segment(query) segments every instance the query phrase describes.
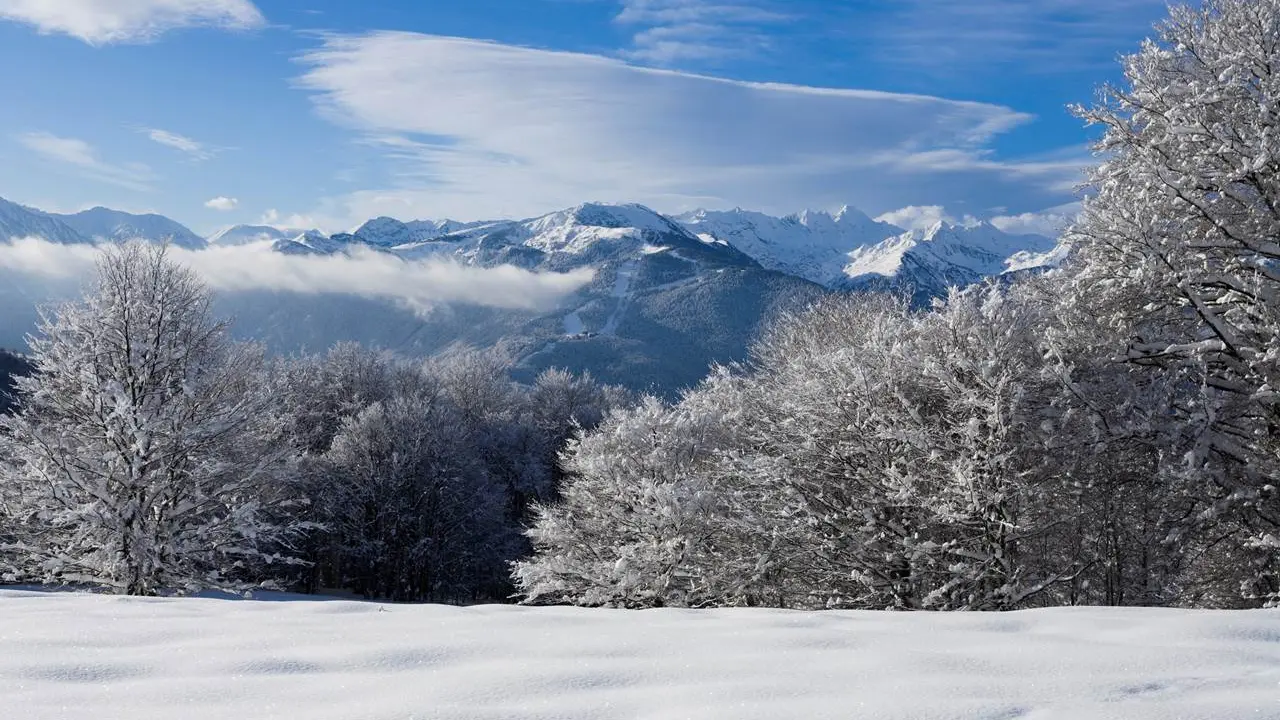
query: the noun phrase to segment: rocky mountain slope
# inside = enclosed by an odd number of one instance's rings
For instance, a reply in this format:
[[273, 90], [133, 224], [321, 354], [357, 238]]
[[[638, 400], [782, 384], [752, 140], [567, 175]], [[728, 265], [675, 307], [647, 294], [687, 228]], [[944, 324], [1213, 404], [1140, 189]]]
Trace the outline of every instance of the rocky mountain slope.
[[[847, 207], [834, 214], [810, 211], [779, 218], [743, 210], [701, 211], [671, 218], [639, 205], [589, 203], [530, 219], [467, 223], [376, 218], [347, 234], [247, 225], [230, 227], [203, 240], [162, 216], [136, 216], [100, 209], [59, 217], [0, 200], [0, 238], [37, 235], [59, 243], [113, 242], [135, 237], [193, 248], [262, 245], [289, 256], [342, 256], [359, 249], [389, 254], [408, 262], [443, 259], [480, 268], [513, 265], [533, 271], [562, 272], [591, 267], [595, 279], [550, 312], [518, 311], [463, 304], [436, 307], [427, 312], [392, 302], [334, 293], [303, 294], [262, 290], [222, 294], [222, 310], [236, 317], [236, 332], [281, 352], [320, 351], [337, 341], [352, 340], [413, 355], [427, 355], [460, 345], [500, 349], [514, 359], [517, 374], [527, 378], [550, 366], [590, 371], [607, 381], [666, 394], [699, 381], [711, 363], [741, 360], [761, 327], [781, 308], [798, 308], [831, 290], [907, 290], [922, 298], [987, 277], [1053, 262], [1054, 242], [1041, 236], [1007, 234], [986, 223], [966, 226], [939, 224], [925, 231], [906, 231]], [[10, 328], [0, 328], [0, 344], [14, 344], [28, 328], [41, 288], [28, 277], [11, 277], [1, 300], [10, 306]]]

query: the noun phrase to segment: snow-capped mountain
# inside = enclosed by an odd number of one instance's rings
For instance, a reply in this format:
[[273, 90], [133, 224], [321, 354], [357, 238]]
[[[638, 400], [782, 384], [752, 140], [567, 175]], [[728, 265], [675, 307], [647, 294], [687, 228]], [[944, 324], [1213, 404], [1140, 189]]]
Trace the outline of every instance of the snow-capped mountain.
[[966, 286], [987, 277], [1052, 263], [1055, 242], [1044, 236], [1008, 234], [986, 222], [969, 225], [936, 224], [925, 231], [908, 231], [888, 223], [876, 221], [848, 205], [834, 215], [814, 210], [780, 218], [742, 210], [722, 212], [700, 210], [677, 217], [682, 224], [705, 241], [729, 244], [751, 256], [765, 267], [798, 276], [834, 289], [896, 288], [909, 290], [922, 297], [941, 293], [951, 285]]
[[[810, 211], [780, 218], [747, 211], [700, 211], [670, 218], [641, 205], [588, 203], [531, 219], [481, 222], [370, 220], [352, 232], [329, 235], [313, 230], [241, 225], [218, 232], [206, 241], [211, 248], [258, 244], [289, 255], [342, 255], [357, 248], [390, 254], [406, 260], [443, 259], [480, 267], [511, 265], [539, 272], [592, 268], [596, 279], [549, 313], [458, 305], [437, 308], [428, 314], [391, 302], [339, 294], [248, 291], [221, 294], [221, 309], [237, 318], [236, 331], [282, 352], [323, 349], [337, 341], [350, 340], [414, 355], [428, 355], [458, 344], [480, 347], [501, 346], [515, 360], [517, 377], [528, 378], [550, 366], [590, 371], [605, 381], [668, 394], [702, 379], [710, 363], [744, 360], [751, 340], [777, 310], [807, 304], [828, 290], [908, 289], [922, 300], [957, 285], [1056, 262], [1054, 242], [1038, 235], [1011, 235], [988, 224], [959, 226], [939, 224], [925, 231], [908, 232], [847, 207], [834, 214]], [[59, 218], [0, 200], [0, 237], [35, 235], [63, 243], [94, 241]], [[157, 240], [178, 235], [164, 218], [91, 211], [80, 223], [97, 237], [113, 241], [136, 232]], [[6, 302], [23, 304], [25, 314], [9, 314], [16, 327], [29, 312], [38, 289], [20, 285], [28, 279], [0, 279]], [[0, 343], [30, 330], [1, 328]]]
[[428, 240], [397, 247], [393, 252], [409, 258], [448, 256], [467, 264], [494, 265], [507, 263], [530, 268], [562, 269], [609, 261], [633, 261], [666, 253], [692, 263], [707, 259], [718, 264], [755, 265], [751, 258], [730, 245], [703, 242], [677, 222], [641, 205], [615, 205], [599, 203], [588, 203], [529, 220], [482, 223]]
[[164, 216], [153, 214], [132, 214], [99, 207], [68, 215], [50, 214], [93, 242], [118, 242], [141, 239], [151, 242], [170, 242], [173, 246], [189, 249], [200, 249], [206, 245], [205, 240], [184, 226]]
[[969, 225], [955, 225], [939, 222], [926, 230], [909, 231], [875, 244], [857, 248], [849, 254], [849, 262], [843, 270], [843, 277], [834, 287], [853, 289], [892, 287], [909, 290], [919, 296], [938, 295], [951, 286], [966, 286], [988, 278], [1053, 262], [1054, 241], [1041, 235], [1015, 235], [1004, 232], [986, 222]]
[[15, 238], [38, 237], [50, 242], [64, 244], [74, 244], [90, 242], [88, 238], [58, 218], [33, 209], [16, 204], [0, 198], [0, 242], [6, 242]]
[[229, 226], [217, 232], [207, 238], [208, 246], [229, 247], [261, 243], [273, 243], [277, 241], [287, 241], [309, 231], [302, 229], [283, 229], [266, 225], [242, 225]]
[[368, 221], [350, 234], [357, 241], [376, 248], [391, 248], [434, 239], [444, 235], [480, 225], [485, 223], [463, 223], [451, 220], [434, 221], [430, 220], [417, 220], [406, 222], [387, 217], [380, 217]]
[[675, 218], [690, 231], [705, 241], [729, 244], [750, 256], [767, 268], [798, 276], [823, 285], [832, 286], [841, 282], [852, 251], [903, 233], [903, 229], [888, 223], [876, 221], [856, 209], [846, 206], [834, 215], [825, 212], [808, 210], [781, 218], [744, 210], [720, 211], [698, 210]]
[[273, 249], [284, 254], [295, 255], [329, 255], [343, 252], [350, 244], [352, 236], [348, 235], [344, 236], [337, 235], [329, 236], [315, 230], [310, 230], [290, 238], [275, 240], [272, 244]]
[[313, 233], [275, 242], [277, 251], [299, 254], [342, 253], [358, 246], [377, 248], [408, 260], [443, 259], [479, 266], [515, 265], [537, 271], [561, 271], [590, 266], [596, 279], [551, 313], [459, 306], [438, 309], [425, 317], [372, 301], [321, 296], [301, 299], [279, 295], [231, 298], [233, 313], [250, 335], [282, 350], [323, 347], [340, 337], [416, 354], [429, 354], [458, 343], [480, 347], [501, 345], [515, 359], [517, 377], [530, 378], [550, 366], [589, 371], [606, 381], [666, 394], [699, 381], [710, 363], [742, 360], [760, 325], [778, 309], [812, 301], [824, 291], [803, 279], [766, 269], [730, 245], [703, 242], [678, 223], [643, 206], [590, 203], [529, 220], [484, 223], [416, 242], [388, 246], [399, 238], [397, 226], [379, 221], [381, 244], [370, 243], [368, 231], [326, 237]]

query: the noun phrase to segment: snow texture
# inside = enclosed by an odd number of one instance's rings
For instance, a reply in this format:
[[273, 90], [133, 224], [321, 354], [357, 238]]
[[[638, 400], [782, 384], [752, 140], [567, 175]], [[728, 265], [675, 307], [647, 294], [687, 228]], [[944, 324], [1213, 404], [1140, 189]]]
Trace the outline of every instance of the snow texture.
[[680, 611], [613, 611], [559, 608], [407, 606], [337, 601], [247, 602], [216, 599], [144, 599], [4, 590], [0, 592], [0, 706], [28, 720], [80, 717], [140, 720], [181, 718], [436, 719], [703, 719], [1046, 720], [1230, 720], [1280, 717], [1280, 613], [1074, 608], [1000, 614], [814, 613], [760, 610]]

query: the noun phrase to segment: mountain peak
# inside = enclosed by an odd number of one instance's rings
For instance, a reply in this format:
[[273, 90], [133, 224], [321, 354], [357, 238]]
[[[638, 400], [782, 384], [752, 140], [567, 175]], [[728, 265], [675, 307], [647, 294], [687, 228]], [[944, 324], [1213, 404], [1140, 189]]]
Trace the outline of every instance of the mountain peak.
[[166, 217], [153, 213], [134, 214], [98, 206], [93, 208], [69, 215], [51, 214], [90, 240], [105, 242], [120, 242], [138, 239], [150, 242], [168, 242], [175, 246], [190, 249], [205, 248], [205, 240], [181, 224]]

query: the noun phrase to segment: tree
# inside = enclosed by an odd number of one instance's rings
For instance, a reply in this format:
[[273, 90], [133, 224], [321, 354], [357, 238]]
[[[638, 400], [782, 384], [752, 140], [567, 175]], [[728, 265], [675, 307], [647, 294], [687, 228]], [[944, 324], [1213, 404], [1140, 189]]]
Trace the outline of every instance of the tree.
[[994, 288], [954, 293], [935, 312], [920, 312], [891, 297], [835, 297], [779, 322], [756, 347], [752, 367], [719, 371], [671, 408], [652, 400], [613, 416], [599, 429], [571, 445], [565, 456], [566, 480], [561, 503], [541, 506], [530, 534], [538, 554], [516, 568], [517, 579], [530, 600], [549, 599], [595, 605], [768, 605], [805, 608], [1006, 609], [1028, 606], [1071, 576], [1075, 568], [1060, 553], [1040, 551], [1064, 518], [1059, 458], [1049, 454], [1040, 422], [1057, 388], [1034, 336], [1039, 308]]
[[713, 461], [731, 426], [732, 416], [725, 405], [702, 402], [715, 391], [705, 386], [687, 394], [680, 405], [672, 409], [651, 396], [633, 408], [616, 410], [596, 431], [571, 442], [563, 457], [566, 479], [559, 502], [536, 504], [534, 522], [528, 534], [538, 555], [515, 565], [514, 578], [528, 600], [626, 607], [683, 606], [726, 603], [708, 572], [717, 573], [728, 567], [703, 557], [712, 544], [713, 518], [722, 513], [701, 467]]
[[323, 461], [331, 480], [327, 526], [343, 553], [344, 575], [356, 590], [368, 596], [402, 600], [464, 601], [479, 598], [502, 576], [510, 530], [503, 522], [502, 491], [489, 477], [456, 408], [444, 397], [439, 384], [425, 377], [419, 388], [371, 405], [344, 423]]
[[8, 551], [17, 577], [50, 582], [95, 584], [133, 596], [240, 584], [255, 563], [280, 561], [295, 528], [276, 522], [290, 499], [277, 482], [285, 456], [275, 428], [264, 422], [271, 398], [261, 390], [262, 351], [228, 341], [226, 323], [210, 317], [210, 294], [191, 271], [169, 260], [164, 248], [131, 244], [107, 249], [98, 263], [96, 279], [84, 298], [43, 313], [38, 336], [30, 338], [35, 375], [17, 380], [23, 403], [19, 415], [0, 419], [0, 441], [10, 462], [1, 469], [0, 506], [13, 529]]
[[1195, 556], [1201, 580], [1216, 587], [1233, 578], [1237, 602], [1280, 601], [1280, 397], [1280, 194], [1280, 3], [1276, 0], [1210, 0], [1201, 8], [1175, 7], [1157, 37], [1124, 61], [1126, 86], [1103, 88], [1098, 106], [1077, 109], [1081, 117], [1104, 128], [1096, 149], [1107, 158], [1092, 174], [1094, 193], [1068, 237], [1075, 247], [1075, 281], [1084, 312], [1096, 315], [1127, 340], [1114, 353], [1126, 362], [1165, 375], [1177, 390], [1166, 408], [1167, 445], [1160, 471], [1177, 495], [1195, 504], [1173, 538]]

